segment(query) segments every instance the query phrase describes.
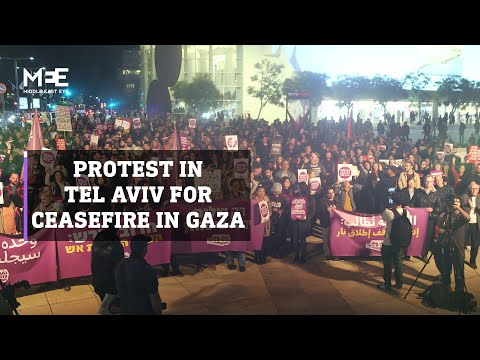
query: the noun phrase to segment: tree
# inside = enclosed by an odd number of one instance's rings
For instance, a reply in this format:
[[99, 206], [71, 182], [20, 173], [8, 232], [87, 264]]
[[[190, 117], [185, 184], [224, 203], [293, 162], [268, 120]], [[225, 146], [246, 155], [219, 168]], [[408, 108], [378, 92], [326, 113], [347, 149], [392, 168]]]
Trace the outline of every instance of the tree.
[[457, 109], [465, 105], [471, 101], [472, 94], [471, 90], [472, 90], [470, 81], [467, 80], [458, 76], [449, 76], [441, 81], [437, 90], [437, 95], [439, 99], [441, 99], [445, 106], [450, 105], [452, 106], [452, 112], [455, 113]]
[[200, 113], [207, 112], [216, 106], [221, 97], [219, 90], [218, 90], [208, 74], [197, 74], [194, 78], [192, 82], [188, 83], [184, 81], [180, 81], [172, 88], [173, 94], [176, 99], [183, 100], [187, 106]]
[[478, 109], [480, 106], [480, 82], [476, 82], [472, 81], [471, 87], [471, 91], [472, 95], [470, 101], [475, 107], [476, 109], [476, 115], [478, 119]]
[[368, 98], [371, 92], [371, 84], [370, 80], [366, 77], [360, 76], [350, 76], [344, 75], [332, 84], [332, 91], [335, 98], [339, 100], [337, 104], [338, 108], [347, 107], [347, 112], [349, 115], [353, 106], [353, 102], [358, 100], [362, 98]]
[[423, 102], [431, 101], [431, 95], [425, 90], [427, 86], [431, 81], [429, 77], [423, 73], [418, 72], [416, 73], [411, 73], [406, 76], [403, 83], [405, 88], [409, 93], [409, 99], [414, 103], [418, 103], [419, 113], [421, 110], [421, 106]]
[[[328, 75], [321, 73], [316, 73], [308, 71], [302, 71], [300, 72], [296, 72], [292, 78], [287, 78], [284, 82], [283, 86], [283, 90], [284, 94], [304, 91], [309, 93], [312, 101], [312, 106], [316, 109], [321, 103], [323, 99], [328, 92], [329, 88], [327, 87], [327, 83]], [[312, 115], [316, 115], [316, 111], [312, 111]]]
[[396, 101], [401, 100], [407, 97], [407, 92], [403, 88], [403, 83], [396, 79], [385, 76], [375, 76], [371, 81], [371, 95], [373, 99], [381, 105], [384, 109], [384, 113], [386, 113], [386, 106], [387, 102], [392, 101]]
[[277, 64], [266, 59], [263, 59], [261, 63], [257, 63], [253, 66], [256, 70], [256, 74], [250, 78], [253, 83], [258, 83], [258, 87], [250, 86], [247, 89], [247, 93], [253, 97], [260, 100], [260, 106], [257, 118], [259, 120], [261, 112], [266, 105], [270, 103], [276, 106], [284, 107], [284, 103], [282, 101], [282, 81], [280, 80], [281, 74], [284, 68], [284, 64]]

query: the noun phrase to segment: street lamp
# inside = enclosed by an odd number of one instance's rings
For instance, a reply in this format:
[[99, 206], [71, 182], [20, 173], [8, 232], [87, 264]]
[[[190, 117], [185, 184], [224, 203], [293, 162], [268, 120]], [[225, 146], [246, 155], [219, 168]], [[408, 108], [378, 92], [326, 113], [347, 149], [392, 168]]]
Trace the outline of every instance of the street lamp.
[[111, 108], [111, 113], [113, 116], [113, 106], [114, 108], [117, 104], [113, 102], [112, 102], [107, 106]]
[[18, 81], [17, 62], [19, 60], [29, 60], [33, 61], [34, 59], [34, 57], [26, 57], [18, 58], [4, 57], [0, 57], [0, 60], [13, 60], [14, 64], [15, 78], [16, 84], [16, 88], [17, 108], [17, 113], [19, 113], [19, 90]]

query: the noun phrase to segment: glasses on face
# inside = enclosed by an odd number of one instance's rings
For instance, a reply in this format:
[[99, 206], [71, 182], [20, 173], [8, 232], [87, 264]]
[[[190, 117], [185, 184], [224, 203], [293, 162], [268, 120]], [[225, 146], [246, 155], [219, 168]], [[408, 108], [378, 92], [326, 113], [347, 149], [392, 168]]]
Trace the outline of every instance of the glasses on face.
[[480, 188], [470, 188], [470, 190], [474, 191], [475, 189], [477, 192]]

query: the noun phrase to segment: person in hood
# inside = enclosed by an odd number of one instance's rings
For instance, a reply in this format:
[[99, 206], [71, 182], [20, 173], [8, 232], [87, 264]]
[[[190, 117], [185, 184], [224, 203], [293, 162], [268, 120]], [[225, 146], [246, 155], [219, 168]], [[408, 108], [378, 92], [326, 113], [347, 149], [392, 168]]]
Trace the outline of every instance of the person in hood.
[[92, 249], [91, 266], [94, 291], [99, 296], [102, 302], [107, 293], [114, 295], [118, 294], [115, 279], [115, 270], [117, 265], [124, 257], [124, 250], [116, 231], [117, 229], [112, 227], [99, 232], [93, 241]]

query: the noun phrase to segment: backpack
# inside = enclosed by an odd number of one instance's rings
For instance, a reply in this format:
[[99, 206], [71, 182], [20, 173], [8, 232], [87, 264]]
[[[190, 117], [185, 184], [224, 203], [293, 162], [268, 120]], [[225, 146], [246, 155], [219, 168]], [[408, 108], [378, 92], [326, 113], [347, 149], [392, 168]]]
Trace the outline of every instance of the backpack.
[[434, 283], [418, 296], [422, 299], [422, 305], [432, 308], [437, 308], [435, 307], [446, 309], [452, 311], [458, 311], [464, 314], [469, 314], [477, 310], [477, 302], [473, 294], [466, 292], [459, 293], [451, 292], [450, 288], [444, 286], [440, 283]]
[[453, 299], [450, 288], [444, 286], [440, 283], [433, 283], [424, 291], [418, 295], [422, 300], [422, 304], [427, 307], [434, 308], [441, 308], [450, 310], [454, 311], [455, 307], [453, 301]]
[[392, 245], [394, 249], [398, 249], [402, 248], [404, 249], [408, 248], [411, 242], [412, 234], [412, 226], [410, 221], [407, 216], [407, 211], [404, 209], [402, 216], [398, 213], [396, 209], [392, 208], [391, 210], [394, 214], [394, 218], [392, 224], [390, 232], [390, 240]]

